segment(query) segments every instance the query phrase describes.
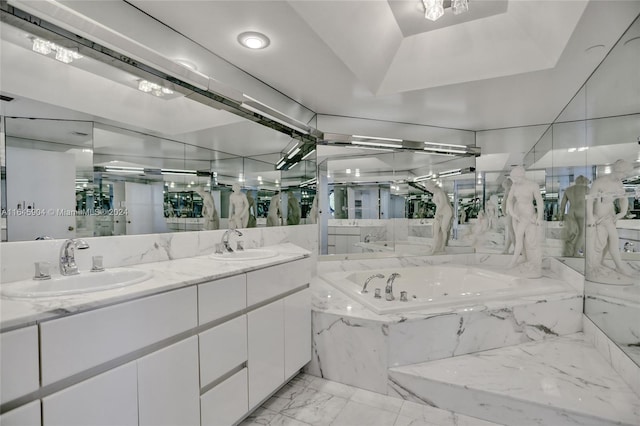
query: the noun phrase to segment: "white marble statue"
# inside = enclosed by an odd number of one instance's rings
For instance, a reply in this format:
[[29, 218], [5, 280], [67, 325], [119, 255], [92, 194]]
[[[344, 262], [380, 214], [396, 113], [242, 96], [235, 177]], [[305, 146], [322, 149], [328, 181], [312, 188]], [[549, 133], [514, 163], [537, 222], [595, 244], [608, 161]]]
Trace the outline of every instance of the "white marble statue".
[[[594, 181], [588, 194], [586, 211], [587, 235], [586, 278], [590, 281], [601, 282], [611, 284], [632, 284], [630, 278], [633, 273], [630, 267], [622, 261], [620, 253], [616, 221], [626, 215], [628, 208], [628, 199], [625, 195], [625, 190], [622, 183], [622, 179], [630, 175], [633, 169], [629, 162], [621, 159], [615, 162], [612, 168], [612, 173], [598, 178]], [[604, 264], [604, 257], [608, 252], [615, 266], [615, 271]], [[620, 211], [616, 214], [616, 209], [614, 203], [617, 199]]]
[[502, 210], [504, 217], [505, 239], [503, 254], [507, 254], [510, 253], [511, 246], [515, 245], [515, 236], [512, 218], [509, 214], [507, 210], [507, 202], [510, 190], [513, 182], [509, 177], [502, 184], [502, 186], [505, 191], [502, 202]]
[[308, 216], [310, 224], [314, 224], [318, 223], [318, 218], [319, 214], [318, 207], [318, 195], [317, 193], [314, 197], [310, 211]]
[[301, 210], [300, 205], [297, 199], [292, 191], [287, 191], [287, 225], [296, 225], [300, 224], [301, 214]]
[[432, 224], [434, 243], [433, 242], [432, 254], [445, 252], [445, 246], [447, 245], [452, 224], [454, 212], [448, 197], [444, 191], [432, 181], [427, 181], [425, 185], [426, 189], [434, 195], [432, 200], [436, 206], [435, 216]]
[[529, 278], [540, 277], [542, 273], [542, 253], [540, 229], [543, 219], [544, 206], [538, 184], [531, 180], [526, 179], [524, 167], [516, 166], [511, 170], [510, 177], [513, 182], [507, 200], [507, 212], [512, 217], [515, 237], [515, 246], [512, 259], [508, 268], [517, 268], [518, 273]]
[[249, 213], [249, 217], [247, 225], [247, 228], [253, 228], [257, 226], [256, 210], [255, 201], [255, 200], [251, 194], [251, 191], [246, 193], [249, 209], [248, 208]]
[[282, 214], [281, 197], [279, 192], [272, 196], [270, 201], [269, 208], [267, 216], [267, 221], [266, 226], [278, 226], [282, 225]]
[[219, 216], [215, 204], [213, 197], [209, 191], [203, 188], [196, 188], [194, 191], [202, 197], [203, 201], [202, 217], [204, 218], [203, 230], [215, 230], [219, 229]]
[[249, 203], [245, 194], [241, 191], [241, 187], [239, 183], [235, 183], [232, 187], [233, 191], [229, 198], [229, 229], [246, 228], [249, 220]]
[[498, 212], [499, 208], [498, 201], [498, 196], [494, 194], [495, 195], [491, 195], [485, 206], [485, 215], [487, 222], [487, 230], [495, 231], [498, 227]]
[[[585, 203], [587, 194], [589, 190], [588, 186], [589, 180], [580, 174], [575, 180], [574, 184], [568, 187], [564, 192], [559, 211], [560, 219], [563, 223], [563, 231], [565, 244], [564, 247], [563, 255], [577, 257], [583, 255], [585, 248]], [[569, 206], [568, 213], [564, 214], [567, 204], [567, 202]]]

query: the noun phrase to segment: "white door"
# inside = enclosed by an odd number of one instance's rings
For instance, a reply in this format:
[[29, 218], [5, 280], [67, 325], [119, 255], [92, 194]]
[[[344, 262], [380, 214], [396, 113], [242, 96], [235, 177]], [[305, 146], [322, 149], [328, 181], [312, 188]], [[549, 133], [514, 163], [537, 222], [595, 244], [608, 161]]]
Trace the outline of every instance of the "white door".
[[75, 238], [76, 217], [75, 188], [76, 167], [74, 154], [12, 147], [7, 147], [6, 179], [7, 189], [7, 241], [23, 241], [34, 240], [40, 236], [49, 236], [55, 238]]
[[[163, 186], [162, 182], [150, 184], [146, 184], [126, 182], [125, 186], [126, 223], [126, 235], [145, 234], [163, 232], [167, 232], [166, 223], [164, 219], [163, 191]], [[119, 210], [116, 210], [115, 220], [125, 217], [117, 214]]]

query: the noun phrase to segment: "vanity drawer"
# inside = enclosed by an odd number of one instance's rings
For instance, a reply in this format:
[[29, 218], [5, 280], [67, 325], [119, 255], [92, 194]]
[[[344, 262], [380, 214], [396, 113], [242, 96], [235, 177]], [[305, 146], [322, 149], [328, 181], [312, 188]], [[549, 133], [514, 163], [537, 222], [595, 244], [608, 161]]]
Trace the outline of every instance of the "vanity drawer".
[[200, 325], [210, 322], [243, 309], [247, 307], [246, 292], [246, 274], [234, 276], [198, 285], [198, 319]]
[[247, 361], [247, 318], [245, 314], [235, 319], [231, 320], [199, 334], [200, 376], [200, 387], [206, 386], [234, 368]]
[[193, 328], [197, 326], [197, 295], [196, 286], [186, 288], [54, 320], [40, 324], [41, 347], [42, 385], [46, 385], [107, 362]]
[[215, 387], [200, 397], [201, 411], [201, 426], [212, 426], [233, 425], [247, 413], [248, 407], [247, 368], [244, 368]]
[[257, 271], [252, 271], [247, 273], [247, 306], [250, 306], [309, 283], [311, 279], [311, 273], [314, 266], [312, 258], [307, 258], [295, 261], [262, 269]]
[[4, 403], [31, 392], [38, 390], [39, 384], [39, 374], [38, 331], [36, 325], [0, 334], [0, 378], [0, 390], [1, 402]]

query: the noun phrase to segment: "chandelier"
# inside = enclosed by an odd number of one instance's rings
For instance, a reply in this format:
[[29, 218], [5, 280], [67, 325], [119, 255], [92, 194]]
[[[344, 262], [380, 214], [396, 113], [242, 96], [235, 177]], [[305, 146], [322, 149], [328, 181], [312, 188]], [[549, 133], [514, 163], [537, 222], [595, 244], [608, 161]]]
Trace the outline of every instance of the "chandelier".
[[469, 0], [419, 0], [418, 5], [419, 9], [424, 12], [425, 18], [430, 20], [435, 21], [444, 15], [444, 9], [450, 7], [455, 15], [468, 11], [468, 4]]

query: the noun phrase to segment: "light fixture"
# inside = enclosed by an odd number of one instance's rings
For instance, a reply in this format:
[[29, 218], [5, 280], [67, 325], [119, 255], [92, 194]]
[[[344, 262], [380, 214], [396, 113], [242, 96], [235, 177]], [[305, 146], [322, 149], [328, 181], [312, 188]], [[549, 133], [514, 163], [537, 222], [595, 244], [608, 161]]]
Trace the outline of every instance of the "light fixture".
[[362, 141], [354, 140], [350, 143], [354, 145], [359, 145], [377, 147], [398, 148], [402, 148], [402, 144], [400, 143], [384, 142], [380, 142]]
[[47, 55], [55, 51], [55, 59], [59, 61], [67, 64], [73, 62], [73, 60], [82, 58], [84, 56], [81, 55], [75, 50], [65, 48], [47, 40], [42, 39], [38, 38], [32, 38], [32, 50], [43, 55]]
[[310, 134], [311, 129], [308, 125], [273, 108], [245, 94], [242, 95], [246, 99], [241, 103], [241, 107], [253, 112], [257, 113], [264, 117], [280, 123], [303, 134]]
[[571, 148], [569, 148], [568, 151], [569, 153], [576, 152], [577, 150], [577, 148], [573, 147]]
[[167, 95], [174, 94], [173, 90], [170, 89], [149, 81], [145, 80], [140, 80], [138, 86], [138, 90], [146, 93], [150, 93], [157, 97], [161, 97]]
[[435, 175], [431, 174], [427, 174], [427, 175], [418, 176], [413, 179], [413, 182], [418, 182], [435, 178]]
[[360, 177], [360, 170], [361, 169], [357, 168], [355, 170], [355, 175], [356, 177]]
[[444, 15], [445, 9], [450, 7], [455, 16], [468, 11], [469, 7], [469, 0], [418, 0], [418, 9], [424, 13], [424, 17], [434, 22]]
[[578, 152], [582, 152], [587, 150], [590, 148], [586, 146], [582, 146], [584, 147], [579, 147], [578, 150]]
[[238, 35], [238, 41], [241, 45], [250, 49], [257, 50], [266, 48], [270, 43], [270, 39], [265, 35], [258, 32], [251, 31], [247, 32], [244, 32]]
[[305, 160], [309, 158], [312, 154], [316, 152], [316, 148], [313, 148], [313, 149], [303, 156], [301, 160]]
[[162, 175], [182, 175], [180, 176], [189, 175], [187, 176], [197, 175], [197, 171], [195, 170], [191, 170], [171, 169], [162, 169], [160, 170]]
[[351, 169], [349, 168], [346, 169], [346, 174], [351, 174]]

